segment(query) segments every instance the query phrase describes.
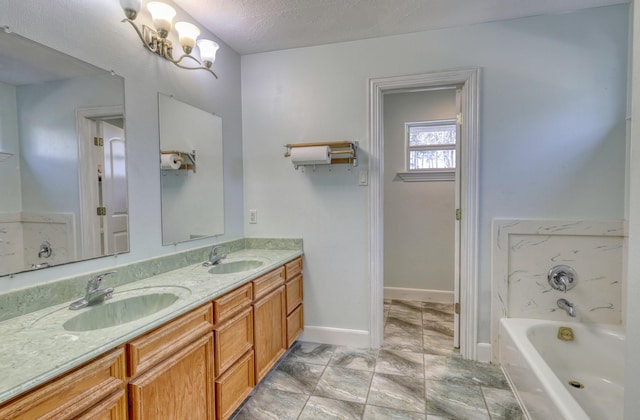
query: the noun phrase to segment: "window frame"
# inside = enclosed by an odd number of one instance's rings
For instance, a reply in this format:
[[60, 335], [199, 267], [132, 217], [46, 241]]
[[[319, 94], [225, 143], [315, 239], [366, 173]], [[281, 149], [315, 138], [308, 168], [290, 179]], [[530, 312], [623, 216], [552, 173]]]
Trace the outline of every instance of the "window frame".
[[[405, 122], [404, 146], [405, 150], [405, 159], [404, 172], [399, 172], [398, 175], [403, 181], [449, 181], [455, 180], [456, 168], [437, 168], [415, 169], [410, 169], [410, 152], [415, 151], [442, 150], [455, 150], [455, 165], [458, 166], [458, 143], [459, 137], [458, 132], [459, 128], [455, 117], [450, 119], [421, 121], [415, 122]], [[409, 143], [410, 129], [414, 127], [422, 127], [445, 126], [454, 126], [456, 131], [456, 140], [454, 144], [450, 145], [432, 145], [410, 146]]]

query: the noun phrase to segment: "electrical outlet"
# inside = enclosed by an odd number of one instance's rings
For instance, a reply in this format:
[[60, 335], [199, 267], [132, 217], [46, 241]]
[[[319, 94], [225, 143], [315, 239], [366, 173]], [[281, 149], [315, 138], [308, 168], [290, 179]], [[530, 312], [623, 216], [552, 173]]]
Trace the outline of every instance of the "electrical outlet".
[[256, 209], [252, 209], [250, 210], [249, 211], [249, 223], [252, 224], [257, 224], [257, 211]]

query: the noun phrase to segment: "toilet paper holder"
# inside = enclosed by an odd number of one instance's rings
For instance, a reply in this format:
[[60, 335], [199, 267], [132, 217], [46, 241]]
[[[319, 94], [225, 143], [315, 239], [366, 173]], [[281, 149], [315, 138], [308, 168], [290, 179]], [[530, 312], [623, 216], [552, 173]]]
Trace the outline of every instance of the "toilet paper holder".
[[[347, 164], [354, 167], [358, 166], [357, 154], [358, 144], [357, 140], [353, 142], [345, 141], [337, 141], [333, 142], [319, 142], [305, 143], [287, 144], [284, 146], [287, 150], [284, 156], [289, 158], [291, 155], [291, 150], [295, 148], [308, 147], [328, 146], [330, 149], [330, 165], [337, 164]], [[294, 164], [294, 168], [297, 170], [299, 166], [305, 166], [302, 164]], [[315, 167], [317, 163], [315, 164], [309, 164]]]

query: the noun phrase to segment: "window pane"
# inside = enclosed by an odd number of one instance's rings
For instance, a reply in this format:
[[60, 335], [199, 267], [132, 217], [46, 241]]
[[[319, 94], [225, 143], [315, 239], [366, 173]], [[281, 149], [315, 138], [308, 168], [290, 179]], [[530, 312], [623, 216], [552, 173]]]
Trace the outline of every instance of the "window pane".
[[409, 126], [409, 146], [440, 145], [454, 145], [456, 142], [456, 124], [450, 125], [413, 126]]
[[455, 149], [443, 150], [410, 151], [409, 156], [409, 170], [441, 169], [455, 169], [456, 160], [455, 157]]

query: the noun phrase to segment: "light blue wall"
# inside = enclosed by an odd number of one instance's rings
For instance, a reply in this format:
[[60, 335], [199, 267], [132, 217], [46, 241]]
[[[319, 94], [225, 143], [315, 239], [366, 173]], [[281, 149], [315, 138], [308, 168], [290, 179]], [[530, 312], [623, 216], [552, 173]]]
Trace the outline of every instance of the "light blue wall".
[[627, 4], [558, 15], [541, 16], [398, 36], [242, 56], [242, 79], [246, 208], [259, 209], [259, 224], [246, 226], [248, 236], [304, 236], [307, 267], [305, 282], [305, 312], [307, 325], [368, 331], [367, 188], [357, 186], [357, 175], [336, 167], [332, 173], [298, 173], [282, 155], [284, 143], [344, 139], [360, 141], [366, 157], [368, 138], [367, 79], [420, 73], [473, 66], [481, 67], [479, 210], [479, 342], [489, 342], [490, 298], [490, 222], [497, 217], [576, 219], [582, 218], [615, 219], [623, 218], [628, 8]]
[[0, 83], [0, 120], [0, 152], [10, 153], [15, 154], [11, 158], [0, 163], [0, 206], [0, 212], [17, 212], [21, 211], [21, 186], [20, 177], [18, 129], [17, 118], [17, 109], [16, 90], [15, 86], [4, 83]]
[[[180, 69], [146, 51], [134, 31], [128, 24], [120, 22], [125, 17], [117, 0], [58, 0], [54, 2], [35, 0], [0, 1], [0, 26], [7, 25], [16, 33], [105, 69], [114, 71], [125, 79], [125, 105], [129, 184], [130, 226], [131, 253], [23, 274], [10, 278], [0, 278], [0, 292], [11, 289], [80, 273], [115, 267], [122, 264], [213, 243], [212, 238], [166, 247], [161, 246], [160, 173], [158, 161], [159, 142], [157, 92], [174, 95], [178, 99], [218, 115], [223, 118], [225, 199], [225, 238], [235, 238], [244, 236], [242, 221], [243, 203], [240, 56], [214, 36], [204, 30], [201, 36], [216, 40], [221, 45], [214, 68], [220, 79], [202, 71], [188, 71]], [[176, 20], [197, 21], [177, 8]], [[144, 10], [137, 19], [151, 26], [148, 13]]]

